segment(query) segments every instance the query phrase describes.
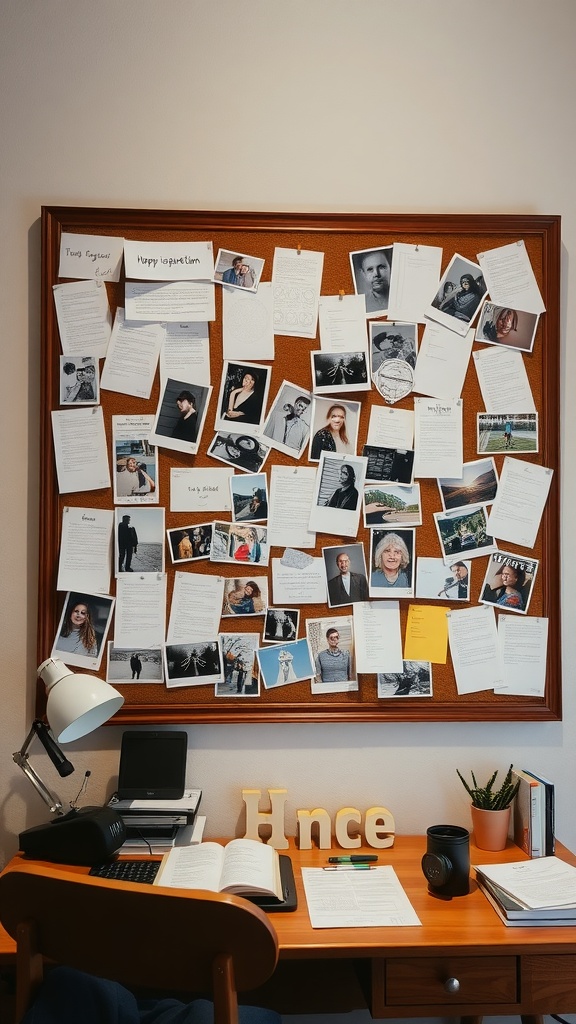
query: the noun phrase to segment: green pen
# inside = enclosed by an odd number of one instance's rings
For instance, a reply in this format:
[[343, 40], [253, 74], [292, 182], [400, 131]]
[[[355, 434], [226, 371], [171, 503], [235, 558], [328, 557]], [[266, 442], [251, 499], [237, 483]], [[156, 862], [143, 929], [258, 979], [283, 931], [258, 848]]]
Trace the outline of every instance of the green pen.
[[377, 855], [349, 855], [345, 856], [332, 856], [328, 858], [328, 863], [338, 864], [359, 863], [357, 864], [376, 862], [378, 859]]
[[323, 870], [328, 871], [350, 871], [371, 870], [375, 869], [373, 865], [362, 863], [350, 863], [346, 864], [333, 864], [323, 867]]

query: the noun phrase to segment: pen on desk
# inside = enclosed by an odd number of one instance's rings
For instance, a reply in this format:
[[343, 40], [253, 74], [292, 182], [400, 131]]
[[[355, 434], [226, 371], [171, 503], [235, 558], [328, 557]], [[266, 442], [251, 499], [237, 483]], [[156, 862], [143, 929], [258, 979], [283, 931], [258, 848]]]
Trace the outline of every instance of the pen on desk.
[[351, 864], [333, 864], [323, 867], [323, 871], [350, 871], [371, 870], [376, 869], [372, 865], [364, 863], [353, 863]]
[[328, 858], [328, 863], [338, 864], [359, 863], [365, 863], [376, 862], [378, 859], [377, 855], [349, 855], [345, 856], [333, 856]]

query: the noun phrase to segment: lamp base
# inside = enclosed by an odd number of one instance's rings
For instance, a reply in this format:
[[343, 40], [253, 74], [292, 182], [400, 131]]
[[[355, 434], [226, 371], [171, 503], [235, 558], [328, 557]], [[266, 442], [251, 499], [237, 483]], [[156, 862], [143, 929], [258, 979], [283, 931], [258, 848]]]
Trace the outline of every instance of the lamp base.
[[68, 813], [49, 822], [26, 830], [19, 835], [20, 850], [31, 858], [73, 865], [92, 866], [109, 858], [121, 847], [126, 837], [126, 830], [123, 819], [119, 813], [108, 807], [85, 807]]

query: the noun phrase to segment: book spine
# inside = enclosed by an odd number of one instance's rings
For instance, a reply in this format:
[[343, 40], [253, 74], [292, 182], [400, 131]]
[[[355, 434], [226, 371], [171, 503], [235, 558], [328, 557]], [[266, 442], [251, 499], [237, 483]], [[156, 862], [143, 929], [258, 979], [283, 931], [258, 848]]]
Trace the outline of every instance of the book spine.
[[534, 858], [544, 856], [543, 832], [542, 803], [544, 794], [543, 789], [535, 780], [530, 786], [531, 828], [531, 850], [530, 855]]

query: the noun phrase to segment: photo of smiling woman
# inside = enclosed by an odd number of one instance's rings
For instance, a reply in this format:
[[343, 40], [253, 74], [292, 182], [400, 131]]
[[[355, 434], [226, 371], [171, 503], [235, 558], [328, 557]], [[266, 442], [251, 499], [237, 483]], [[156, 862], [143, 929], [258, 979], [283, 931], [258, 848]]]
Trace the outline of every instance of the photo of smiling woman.
[[264, 412], [269, 386], [270, 368], [260, 364], [226, 362], [224, 368], [218, 404], [218, 412], [215, 426], [215, 430], [232, 429], [251, 434], [259, 433], [264, 417]]
[[414, 542], [415, 530], [385, 531], [373, 530], [371, 541], [371, 561], [372, 569], [369, 586], [370, 597], [411, 597], [414, 592]]
[[98, 668], [100, 664], [114, 604], [114, 599], [98, 595], [69, 592], [66, 599], [58, 631], [51, 654], [52, 657], [59, 657], [66, 664], [89, 668]]

